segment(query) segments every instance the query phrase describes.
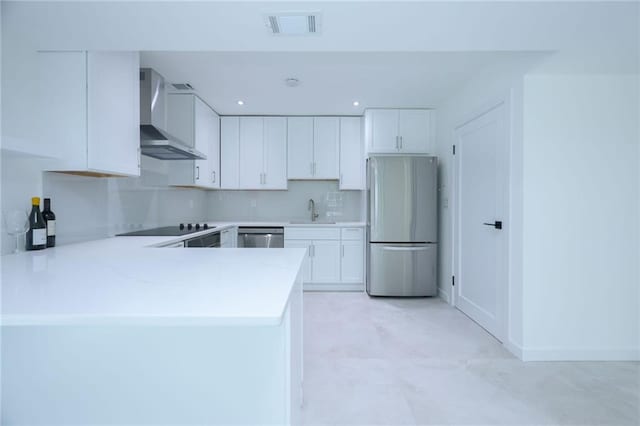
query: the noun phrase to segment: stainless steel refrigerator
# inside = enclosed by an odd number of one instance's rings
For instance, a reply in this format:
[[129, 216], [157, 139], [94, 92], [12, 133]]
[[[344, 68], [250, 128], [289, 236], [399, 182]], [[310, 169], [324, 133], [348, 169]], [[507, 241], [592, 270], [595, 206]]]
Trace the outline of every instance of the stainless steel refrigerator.
[[368, 254], [367, 263], [367, 293], [373, 296], [433, 296], [437, 294], [437, 158], [425, 156], [381, 156], [370, 157], [367, 164], [367, 184], [368, 206], [367, 229]]

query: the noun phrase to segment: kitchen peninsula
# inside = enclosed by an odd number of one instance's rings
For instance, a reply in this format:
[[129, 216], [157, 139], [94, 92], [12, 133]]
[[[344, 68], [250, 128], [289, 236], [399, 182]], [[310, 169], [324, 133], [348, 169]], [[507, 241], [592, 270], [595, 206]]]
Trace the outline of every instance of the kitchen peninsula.
[[171, 237], [119, 237], [37, 251], [2, 257], [2, 420], [14, 424], [296, 424], [302, 396], [302, 296], [301, 269], [305, 255], [304, 249], [228, 249], [222, 250], [153, 248], [172, 241]]

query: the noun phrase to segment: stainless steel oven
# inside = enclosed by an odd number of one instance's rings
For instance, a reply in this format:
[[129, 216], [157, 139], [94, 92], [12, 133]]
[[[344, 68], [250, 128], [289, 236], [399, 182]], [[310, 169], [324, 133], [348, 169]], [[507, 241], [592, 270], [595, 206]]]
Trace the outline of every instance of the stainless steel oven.
[[220, 248], [221, 244], [220, 232], [213, 232], [207, 234], [196, 237], [191, 238], [184, 241], [184, 248]]

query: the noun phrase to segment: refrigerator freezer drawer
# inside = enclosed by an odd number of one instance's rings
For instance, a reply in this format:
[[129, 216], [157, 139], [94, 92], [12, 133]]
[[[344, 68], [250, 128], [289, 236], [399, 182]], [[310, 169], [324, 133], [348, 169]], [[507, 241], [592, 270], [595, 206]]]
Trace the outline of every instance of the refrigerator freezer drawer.
[[369, 243], [369, 250], [367, 286], [367, 293], [374, 296], [435, 296], [437, 292], [436, 265], [437, 259], [437, 244], [395, 244]]

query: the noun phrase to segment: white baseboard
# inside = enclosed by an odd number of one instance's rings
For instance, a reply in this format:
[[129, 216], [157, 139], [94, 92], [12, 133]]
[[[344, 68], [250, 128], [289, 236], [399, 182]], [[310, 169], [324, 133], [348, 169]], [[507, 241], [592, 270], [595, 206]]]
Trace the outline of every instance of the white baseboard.
[[522, 354], [520, 358], [524, 361], [640, 361], [640, 349], [636, 348], [616, 348], [612, 349], [600, 348], [563, 348], [521, 348]]
[[503, 346], [516, 357], [521, 360], [525, 360], [523, 358], [523, 350], [522, 346], [510, 341], [508, 341], [503, 343]]
[[302, 286], [304, 291], [329, 291], [333, 292], [336, 291], [355, 292], [364, 292], [365, 290], [364, 283], [306, 283]]
[[439, 287], [437, 296], [447, 303], [450, 304], [450, 297], [449, 293], [445, 291], [441, 288]]

